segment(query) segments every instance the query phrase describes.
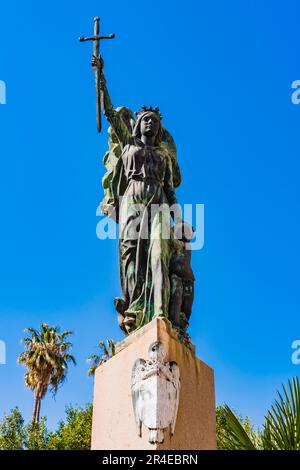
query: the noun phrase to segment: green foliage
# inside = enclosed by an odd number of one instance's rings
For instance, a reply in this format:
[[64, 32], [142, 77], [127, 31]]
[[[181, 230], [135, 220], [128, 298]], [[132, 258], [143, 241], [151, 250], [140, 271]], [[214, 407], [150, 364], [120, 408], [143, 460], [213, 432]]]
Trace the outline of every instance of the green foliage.
[[25, 428], [25, 434], [24, 445], [25, 449], [32, 450], [48, 450], [48, 442], [51, 435], [47, 428], [46, 423], [46, 418], [42, 417], [39, 423], [30, 422]]
[[[242, 417], [233, 413], [228, 406], [219, 405], [216, 409], [216, 420], [217, 442], [218, 449], [229, 450], [233, 450], [237, 449], [244, 450], [252, 450], [255, 448], [255, 444], [257, 437], [249, 418], [247, 417], [243, 419]], [[238, 428], [239, 433], [235, 432]]]
[[271, 450], [300, 450], [300, 389], [298, 377], [295, 377], [292, 382], [288, 380], [288, 387], [282, 386], [283, 393], [277, 392], [278, 397], [267, 414], [265, 418], [264, 432], [262, 434], [262, 441], [264, 448]]
[[114, 340], [110, 339], [106, 340], [107, 346], [106, 346], [104, 341], [102, 339], [98, 344], [98, 348], [100, 348], [100, 354], [97, 354], [89, 356], [87, 360], [91, 365], [88, 371], [88, 375], [90, 376], [94, 376], [97, 368], [98, 367], [109, 360], [109, 359], [115, 355], [115, 348], [116, 344]]
[[288, 387], [282, 386], [284, 393], [277, 392], [278, 397], [266, 415], [262, 431], [254, 431], [247, 418], [244, 421], [239, 417], [227, 406], [217, 408], [217, 438], [219, 449], [238, 450], [300, 450], [300, 392], [299, 381], [297, 377], [288, 382]]
[[47, 429], [45, 416], [38, 423], [31, 422], [25, 426], [22, 415], [18, 408], [14, 408], [9, 415], [5, 415], [0, 423], [0, 450], [89, 450], [91, 445], [92, 411], [92, 405], [88, 404], [85, 408], [68, 406], [66, 409], [66, 420], [59, 423], [58, 428], [55, 432], [51, 432]]
[[66, 408], [66, 417], [65, 421], [60, 421], [58, 429], [50, 438], [48, 444], [48, 450], [90, 450], [91, 446], [92, 413], [92, 405], [88, 404], [85, 408], [77, 407], [74, 408], [70, 406]]
[[0, 450], [23, 450], [25, 436], [24, 421], [20, 411], [17, 407], [11, 410], [10, 414], [4, 416], [0, 425]]

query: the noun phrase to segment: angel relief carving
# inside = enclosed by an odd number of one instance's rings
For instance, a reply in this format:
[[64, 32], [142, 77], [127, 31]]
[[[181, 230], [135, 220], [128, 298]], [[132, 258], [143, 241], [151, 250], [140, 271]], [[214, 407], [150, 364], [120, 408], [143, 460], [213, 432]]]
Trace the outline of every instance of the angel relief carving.
[[164, 430], [167, 428], [171, 437], [174, 433], [179, 402], [180, 388], [180, 373], [178, 365], [174, 361], [165, 362], [166, 354], [163, 344], [157, 341], [151, 344], [148, 353], [149, 359], [145, 360], [140, 358], [135, 361], [132, 373], [132, 398], [134, 413], [138, 435], [142, 437], [142, 424], [149, 429], [149, 442], [154, 444], [164, 442]]

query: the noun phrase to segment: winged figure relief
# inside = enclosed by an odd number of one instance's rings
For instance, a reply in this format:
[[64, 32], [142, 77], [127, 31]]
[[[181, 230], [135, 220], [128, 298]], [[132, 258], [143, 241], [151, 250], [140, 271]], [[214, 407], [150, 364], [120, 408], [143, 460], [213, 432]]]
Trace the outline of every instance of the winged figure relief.
[[173, 361], [165, 361], [166, 355], [164, 347], [161, 342], [157, 341], [150, 345], [148, 353], [149, 359], [145, 360], [140, 358], [135, 361], [132, 372], [132, 400], [137, 432], [140, 437], [142, 436], [142, 423], [149, 430], [149, 442], [154, 444], [164, 442], [164, 430], [167, 429], [171, 437], [174, 433], [179, 403], [180, 387], [180, 373], [178, 365]]

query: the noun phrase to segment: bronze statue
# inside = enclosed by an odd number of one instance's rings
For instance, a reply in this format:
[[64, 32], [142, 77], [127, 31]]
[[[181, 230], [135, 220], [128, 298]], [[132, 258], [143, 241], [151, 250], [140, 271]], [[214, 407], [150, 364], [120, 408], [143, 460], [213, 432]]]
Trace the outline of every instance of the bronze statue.
[[[186, 334], [193, 298], [193, 277], [190, 265], [190, 252], [186, 255], [187, 242], [191, 237], [174, 240], [174, 233], [185, 225], [178, 216], [174, 218], [173, 210], [177, 203], [175, 189], [182, 183], [175, 144], [171, 135], [161, 124], [162, 117], [158, 108], [144, 107], [135, 115], [126, 107], [114, 108], [109, 95], [104, 74], [104, 63], [99, 54], [93, 54], [92, 63], [98, 87], [96, 91], [97, 103], [100, 96], [101, 108], [110, 125], [109, 130], [109, 149], [103, 161], [107, 171], [103, 179], [104, 197], [101, 206], [103, 213], [112, 218], [119, 224], [119, 262], [122, 292], [123, 296], [115, 299], [119, 325], [126, 335], [141, 327], [157, 317], [167, 317], [182, 336]], [[171, 229], [171, 215], [176, 223], [176, 230]], [[102, 38], [96, 34], [88, 39], [98, 41]]]

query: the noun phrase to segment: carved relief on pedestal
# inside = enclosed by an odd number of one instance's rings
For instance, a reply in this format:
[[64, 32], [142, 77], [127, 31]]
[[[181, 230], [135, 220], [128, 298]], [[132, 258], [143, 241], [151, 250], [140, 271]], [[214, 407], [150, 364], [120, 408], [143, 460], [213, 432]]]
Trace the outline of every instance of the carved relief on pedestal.
[[142, 436], [142, 422], [149, 431], [149, 442], [154, 444], [164, 442], [164, 429], [168, 428], [171, 437], [174, 433], [178, 408], [180, 391], [180, 373], [178, 365], [174, 361], [165, 362], [166, 353], [163, 344], [158, 341], [152, 343], [148, 351], [149, 359], [137, 359], [133, 367], [132, 374], [132, 400], [138, 436]]

